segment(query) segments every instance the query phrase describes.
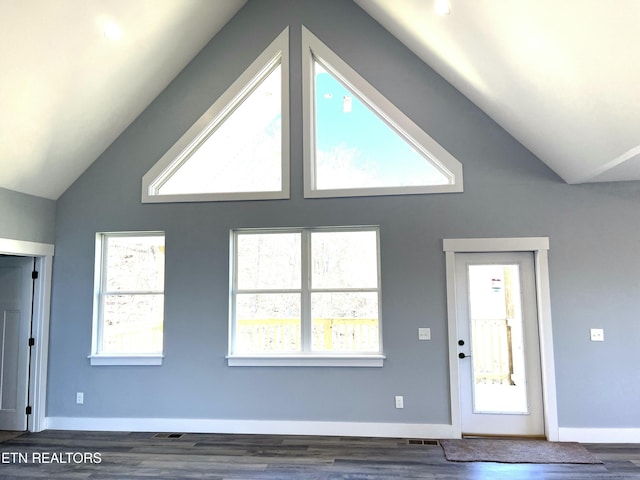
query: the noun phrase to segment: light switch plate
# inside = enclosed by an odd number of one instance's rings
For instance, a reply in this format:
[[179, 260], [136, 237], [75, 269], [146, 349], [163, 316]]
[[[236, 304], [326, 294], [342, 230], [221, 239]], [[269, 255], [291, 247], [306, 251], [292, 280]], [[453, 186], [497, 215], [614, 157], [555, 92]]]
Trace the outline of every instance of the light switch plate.
[[431, 333], [430, 328], [426, 327], [419, 327], [418, 330], [418, 339], [421, 340], [430, 340], [431, 338]]
[[604, 329], [593, 328], [591, 329], [590, 330], [590, 335], [591, 341], [604, 341]]

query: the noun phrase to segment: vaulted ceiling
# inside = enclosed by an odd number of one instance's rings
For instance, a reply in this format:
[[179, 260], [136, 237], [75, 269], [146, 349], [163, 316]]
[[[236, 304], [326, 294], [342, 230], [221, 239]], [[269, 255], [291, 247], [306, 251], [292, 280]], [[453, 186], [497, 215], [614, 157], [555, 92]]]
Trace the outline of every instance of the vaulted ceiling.
[[[450, 12], [443, 16], [435, 12], [433, 0], [354, 0], [357, 4], [569, 183], [640, 180], [640, 29], [640, 2], [636, 0], [450, 0]], [[247, 0], [84, 0], [74, 0], [2, 2], [0, 56], [0, 187], [55, 200], [109, 146], [244, 4]]]
[[570, 183], [640, 180], [640, 54], [640, 2], [636, 0], [450, 0], [450, 13], [443, 17], [434, 13], [433, 0], [354, 0], [373, 17], [566, 181]]
[[244, 4], [247, 0], [18, 0], [2, 0], [0, 14], [0, 157], [0, 187], [56, 200], [160, 93]]

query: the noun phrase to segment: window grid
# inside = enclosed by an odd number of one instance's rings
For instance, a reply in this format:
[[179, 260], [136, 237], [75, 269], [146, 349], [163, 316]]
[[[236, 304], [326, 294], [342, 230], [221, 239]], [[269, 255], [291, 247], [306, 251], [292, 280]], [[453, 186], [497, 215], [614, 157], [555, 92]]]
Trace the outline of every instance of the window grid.
[[[297, 352], [280, 352], [273, 354], [258, 353], [247, 354], [251, 356], [288, 355], [322, 355], [333, 356], [356, 355], [380, 355], [382, 351], [382, 339], [380, 289], [379, 233], [378, 227], [341, 227], [339, 228], [304, 228], [235, 230], [232, 234], [232, 248], [233, 252], [232, 265], [231, 317], [230, 340], [230, 356], [244, 354], [237, 351], [237, 313], [236, 308], [238, 295], [267, 293], [276, 294], [291, 293], [300, 295], [301, 331], [301, 350]], [[377, 293], [377, 298], [378, 343], [379, 347], [377, 351], [355, 351], [351, 352], [313, 351], [312, 346], [312, 319], [311, 296], [315, 293], [350, 293], [348, 292], [365, 293]], [[376, 288], [312, 288], [312, 236], [313, 232], [376, 232]], [[287, 289], [238, 289], [238, 239], [240, 235], [263, 234], [277, 234], [280, 233], [299, 233], [301, 237], [301, 288]]]

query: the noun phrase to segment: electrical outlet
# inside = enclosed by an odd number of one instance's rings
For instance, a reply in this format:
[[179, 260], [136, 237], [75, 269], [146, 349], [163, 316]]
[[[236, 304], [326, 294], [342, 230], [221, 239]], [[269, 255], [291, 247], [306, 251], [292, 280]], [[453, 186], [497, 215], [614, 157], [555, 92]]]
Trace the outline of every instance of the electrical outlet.
[[591, 330], [590, 328], [590, 335], [591, 341], [604, 341], [604, 331], [605, 330], [601, 329], [592, 328]]
[[83, 404], [84, 402], [84, 393], [82, 392], [77, 392], [76, 395], [76, 403], [79, 404]]
[[397, 409], [401, 409], [405, 407], [404, 406], [403, 396], [395, 396], [395, 406]]

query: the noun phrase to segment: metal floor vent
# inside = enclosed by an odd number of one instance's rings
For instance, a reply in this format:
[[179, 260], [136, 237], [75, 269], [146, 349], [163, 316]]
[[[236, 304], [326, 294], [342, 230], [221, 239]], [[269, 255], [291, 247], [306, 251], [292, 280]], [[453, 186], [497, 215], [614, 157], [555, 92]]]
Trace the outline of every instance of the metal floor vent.
[[154, 438], [162, 438], [177, 439], [182, 438], [184, 434], [182, 433], [158, 433], [154, 435]]
[[438, 446], [439, 444], [437, 440], [432, 440], [414, 439], [410, 439], [406, 442], [410, 445], [421, 445]]

